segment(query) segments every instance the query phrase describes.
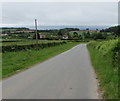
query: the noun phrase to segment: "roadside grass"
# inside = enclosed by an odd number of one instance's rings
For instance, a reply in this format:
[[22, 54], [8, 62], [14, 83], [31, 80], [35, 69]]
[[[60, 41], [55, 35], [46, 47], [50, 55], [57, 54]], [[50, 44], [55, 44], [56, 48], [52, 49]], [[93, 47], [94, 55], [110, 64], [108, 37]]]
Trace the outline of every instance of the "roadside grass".
[[100, 89], [102, 90], [103, 94], [103, 98], [110, 99], [118, 99], [118, 78], [119, 80], [118, 73], [118, 69], [117, 64], [114, 64], [116, 60], [114, 60], [114, 55], [115, 55], [113, 50], [114, 50], [116, 46], [117, 48], [117, 40], [113, 40], [109, 41], [97, 42], [92, 42], [89, 44], [88, 45], [88, 49], [90, 53], [91, 59], [93, 66], [94, 67], [99, 80], [100, 80]]
[[80, 44], [80, 42], [71, 42], [61, 45], [50, 47], [38, 50], [33, 49], [24, 51], [12, 52], [6, 52], [2, 54], [2, 78], [5, 78], [10, 76], [25, 69], [27, 69], [34, 65], [35, 64], [40, 63], [50, 58], [63, 52], [66, 51], [71, 48], [78, 44]]

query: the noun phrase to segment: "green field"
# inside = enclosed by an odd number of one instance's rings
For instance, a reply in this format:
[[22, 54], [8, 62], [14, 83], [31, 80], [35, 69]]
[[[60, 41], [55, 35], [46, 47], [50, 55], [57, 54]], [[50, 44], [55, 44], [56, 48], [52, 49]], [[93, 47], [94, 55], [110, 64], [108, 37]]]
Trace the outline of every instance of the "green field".
[[26, 69], [33, 65], [44, 61], [47, 60], [47, 59], [59, 54], [69, 49], [78, 44], [79, 44], [78, 42], [74, 43], [71, 42], [61, 45], [50, 47], [39, 50], [35, 50], [35, 49], [25, 51], [13, 52], [6, 52], [2, 54], [2, 71], [3, 69], [2, 74], [3, 78], [7, 77], [14, 74], [19, 71]]
[[117, 62], [118, 58], [118, 40], [108, 40], [110, 41], [105, 41], [97, 42], [95, 41], [88, 44], [88, 48], [90, 52], [91, 58], [91, 60], [97, 74], [98, 78], [100, 81], [100, 89], [103, 93], [103, 97], [109, 99], [117, 99], [118, 97], [118, 78], [119, 80], [118, 75], [118, 60]]

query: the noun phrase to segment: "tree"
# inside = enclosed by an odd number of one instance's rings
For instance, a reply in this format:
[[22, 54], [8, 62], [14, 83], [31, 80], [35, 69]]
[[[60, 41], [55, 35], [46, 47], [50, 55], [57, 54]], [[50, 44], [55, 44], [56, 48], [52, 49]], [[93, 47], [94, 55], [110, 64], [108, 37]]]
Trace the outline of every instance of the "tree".
[[67, 33], [68, 39], [72, 39], [72, 37], [69, 32]]
[[62, 30], [59, 30], [58, 32], [58, 36], [62, 36], [63, 35]]
[[73, 38], [76, 39], [78, 39], [78, 33], [76, 32], [73, 33]]
[[83, 39], [81, 34], [77, 37], [81, 40]]
[[86, 38], [90, 38], [90, 33], [89, 30], [86, 34]]
[[120, 25], [116, 28], [117, 30], [113, 33], [116, 35], [120, 37]]
[[95, 35], [93, 36], [95, 40], [100, 39], [106, 39], [106, 36], [102, 33], [95, 33], [97, 34], [93, 34]]
[[90, 32], [88, 31], [89, 32], [84, 32], [83, 35], [85, 39], [91, 38]]
[[61, 36], [66, 34], [71, 31], [79, 31], [79, 29], [77, 28], [63, 28], [65, 29], [61, 29], [58, 31], [58, 35]]

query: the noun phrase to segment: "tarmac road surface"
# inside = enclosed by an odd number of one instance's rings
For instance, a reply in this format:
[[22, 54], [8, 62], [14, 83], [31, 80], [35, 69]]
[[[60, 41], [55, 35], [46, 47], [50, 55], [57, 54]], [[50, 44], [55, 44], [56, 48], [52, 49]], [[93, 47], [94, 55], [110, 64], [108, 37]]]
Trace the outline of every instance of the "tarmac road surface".
[[97, 82], [95, 78], [95, 74], [92, 66], [90, 60], [89, 54], [85, 44], [79, 44], [73, 48], [48, 60], [40, 64], [38, 64], [31, 68], [15, 75], [7, 79], [3, 80], [2, 85], [2, 95], [3, 99], [96, 99], [98, 98], [98, 94], [97, 89], [98, 89], [97, 84]]

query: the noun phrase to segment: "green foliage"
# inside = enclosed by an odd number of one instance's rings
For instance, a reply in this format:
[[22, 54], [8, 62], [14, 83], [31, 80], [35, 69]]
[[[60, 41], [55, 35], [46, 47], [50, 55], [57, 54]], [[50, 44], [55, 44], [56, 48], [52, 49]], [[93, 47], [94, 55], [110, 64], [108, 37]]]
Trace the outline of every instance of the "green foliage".
[[78, 39], [78, 34], [79, 33], [75, 32], [73, 34], [73, 39]]
[[83, 40], [82, 35], [78, 35], [78, 39], [82, 40], [82, 38]]
[[[84, 32], [80, 31], [73, 31], [69, 32], [72, 37], [74, 37], [74, 34], [75, 32], [78, 33], [78, 39], [83, 40], [104, 40], [115, 39], [116, 38], [114, 34], [111, 32], [90, 32], [89, 30], [85, 32], [83, 31]], [[79, 35], [83, 37], [79, 38]]]
[[44, 43], [33, 44], [29, 44], [25, 45], [27, 44], [19, 45], [12, 45], [2, 46], [2, 52], [8, 52], [19, 51], [23, 50], [34, 49], [34, 48], [38, 49], [42, 49], [42, 48], [54, 46], [59, 45], [66, 43], [65, 41], [60, 42], [62, 41], [58, 42], [60, 41], [56, 42], [52, 42]]
[[[65, 28], [57, 30], [58, 29], [48, 30], [38, 30], [38, 33], [41, 34], [45, 34], [46, 38], [44, 39], [51, 40], [56, 40], [63, 39], [63, 36], [68, 34], [69, 33], [68, 39], [71, 40], [73, 39], [78, 40], [97, 40], [101, 39], [99, 40], [110, 39], [114, 39], [119, 35], [120, 31], [120, 26], [114, 26], [116, 27], [111, 27], [107, 29], [103, 30], [102, 29], [100, 33], [96, 32], [90, 32], [89, 28], [88, 28], [82, 32], [83, 31], [81, 31], [77, 28]], [[20, 31], [31, 30], [27, 28], [5, 28], [0, 30], [2, 30], [2, 33], [8, 33], [8, 35], [5, 35], [1, 37], [5, 39], [12, 39], [12, 38], [16, 39], [14, 38], [21, 39], [19, 38], [24, 39], [22, 38], [26, 39], [31, 38], [31, 37], [35, 39], [36, 36], [34, 32], [28, 33], [24, 32], [26, 33], [20, 32], [22, 33], [18, 32], [20, 33], [10, 33], [16, 31]], [[74, 33], [77, 33], [77, 36], [74, 35]], [[96, 30], [98, 30], [97, 28]]]
[[95, 41], [88, 44], [88, 48], [90, 52], [92, 63], [94, 67], [98, 77], [100, 81], [100, 86], [102, 89], [104, 93], [103, 97], [105, 97], [107, 99], [117, 99], [118, 97], [118, 78], [119, 80], [118, 75], [118, 58], [117, 60], [118, 56], [118, 40], [111, 40], [107, 41], [103, 41], [97, 42]]
[[90, 39], [91, 37], [89, 30], [88, 32], [85, 32], [83, 33], [84, 39]]
[[105, 33], [95, 33], [94, 35], [93, 33], [93, 38], [94, 40], [101, 39], [106, 39], [106, 37]]
[[115, 26], [105, 29], [106, 30], [101, 30], [101, 32], [113, 32], [114, 34], [115, 35], [120, 36], [120, 25], [116, 26]]
[[103, 55], [107, 55], [107, 53], [112, 52], [115, 48], [116, 47], [118, 46], [118, 39], [114, 40], [102, 41], [97, 42], [93, 42], [89, 43], [91, 44], [91, 47], [95, 48], [97, 50]]
[[[1, 42], [2, 42], [2, 46], [6, 46], [15, 45], [25, 45], [36, 44], [36, 40], [34, 39], [2, 39]], [[41, 43], [55, 42], [63, 42], [59, 40], [38, 40], [39, 45]]]
[[60, 29], [58, 33], [59, 37], [60, 36], [67, 34], [71, 31], [79, 31], [79, 29], [77, 28], [63, 28], [65, 29]]
[[60, 31], [59, 29], [58, 36], [62, 36], [64, 34], [61, 29]]

